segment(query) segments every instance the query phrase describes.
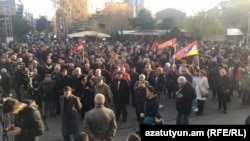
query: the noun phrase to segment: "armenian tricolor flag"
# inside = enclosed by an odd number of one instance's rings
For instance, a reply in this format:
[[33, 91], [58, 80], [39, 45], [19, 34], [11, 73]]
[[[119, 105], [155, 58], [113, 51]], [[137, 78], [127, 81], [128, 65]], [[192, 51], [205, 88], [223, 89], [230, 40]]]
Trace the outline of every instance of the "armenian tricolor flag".
[[167, 41], [159, 45], [158, 48], [159, 50], [163, 50], [165, 48], [174, 44], [176, 44], [177, 40], [177, 38], [173, 38], [173, 39]]
[[191, 56], [193, 55], [197, 55], [198, 53], [198, 41], [195, 41], [193, 42], [177, 52], [174, 56], [175, 58], [179, 60], [185, 57]]
[[73, 55], [77, 52], [84, 48], [83, 43], [83, 41], [81, 39], [76, 46], [71, 50], [71, 55]]

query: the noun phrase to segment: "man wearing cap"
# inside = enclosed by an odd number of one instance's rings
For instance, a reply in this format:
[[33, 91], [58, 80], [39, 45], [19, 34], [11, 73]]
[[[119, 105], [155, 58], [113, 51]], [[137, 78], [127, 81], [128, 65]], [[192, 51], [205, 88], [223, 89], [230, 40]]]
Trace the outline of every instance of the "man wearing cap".
[[15, 116], [14, 125], [7, 127], [7, 133], [15, 136], [15, 141], [38, 141], [38, 136], [41, 136], [44, 132], [44, 128], [40, 113], [37, 109], [37, 106], [32, 102], [31, 101], [21, 102], [15, 99], [7, 99], [3, 104], [3, 112], [6, 114], [14, 115]]
[[42, 100], [43, 106], [43, 114], [44, 118], [48, 118], [46, 117], [51, 116], [54, 117], [55, 116], [56, 108], [56, 99], [55, 101], [56, 89], [57, 89], [55, 81], [50, 78], [53, 77], [49, 74], [46, 74], [44, 79], [43, 81], [39, 83], [39, 89]]
[[104, 82], [103, 81], [103, 77], [101, 76], [102, 77], [97, 77], [95, 78], [96, 86], [94, 88], [94, 94], [102, 93], [105, 97], [105, 101], [104, 105], [107, 106], [107, 102], [110, 103], [111, 103], [111, 100], [113, 96], [112, 92], [109, 86]]
[[178, 81], [179, 89], [176, 94], [176, 105], [177, 113], [176, 124], [179, 125], [188, 125], [189, 123], [189, 114], [191, 113], [192, 105], [192, 101], [196, 98], [196, 94], [195, 89], [191, 86], [193, 85], [189, 83], [184, 76], [179, 76], [177, 80]]
[[78, 132], [79, 134], [80, 129], [79, 120], [80, 120], [79, 116], [78, 112], [79, 113], [82, 107], [79, 97], [76, 96], [72, 94], [72, 89], [70, 86], [66, 86], [63, 90], [64, 95], [62, 96], [60, 96], [60, 100], [59, 100], [61, 111], [61, 119], [62, 117], [61, 126], [61, 130], [64, 140], [65, 141], [70, 141], [70, 136], [72, 135], [76, 136]]

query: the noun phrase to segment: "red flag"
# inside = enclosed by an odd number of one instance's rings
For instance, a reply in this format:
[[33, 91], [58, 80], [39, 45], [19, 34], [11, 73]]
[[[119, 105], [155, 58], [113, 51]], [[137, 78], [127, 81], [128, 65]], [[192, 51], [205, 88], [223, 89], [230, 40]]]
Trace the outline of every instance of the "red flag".
[[156, 48], [158, 44], [156, 41], [154, 41], [150, 48], [150, 50], [155, 52], [156, 50]]
[[158, 48], [159, 50], [163, 50], [165, 48], [174, 44], [176, 44], [177, 40], [178, 39], [174, 38], [172, 39], [167, 41], [159, 45]]

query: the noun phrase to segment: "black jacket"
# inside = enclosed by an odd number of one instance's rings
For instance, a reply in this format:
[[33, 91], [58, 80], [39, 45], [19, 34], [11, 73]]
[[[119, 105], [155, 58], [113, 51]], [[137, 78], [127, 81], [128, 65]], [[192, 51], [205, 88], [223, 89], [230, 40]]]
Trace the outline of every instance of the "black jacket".
[[146, 77], [146, 79], [152, 87], [153, 85], [154, 84], [156, 75], [155, 76], [155, 71], [151, 70], [149, 73], [149, 74], [148, 76], [146, 71], [143, 72], [143, 73]]
[[144, 102], [140, 109], [140, 113], [144, 113], [146, 118], [146, 116], [152, 117], [156, 117], [154, 116], [158, 113], [159, 109], [159, 104], [157, 94], [156, 96], [150, 99], [147, 98], [146, 97]]
[[110, 87], [113, 94], [113, 100], [115, 105], [120, 105], [129, 104], [130, 90], [129, 84], [126, 80], [122, 78], [123, 79], [120, 79], [119, 91], [118, 88], [118, 79], [115, 79], [112, 83], [111, 81], [111, 85]]
[[246, 72], [243, 74], [242, 81], [241, 90], [245, 92], [250, 92], [250, 86], [249, 88], [250, 84], [250, 73]]
[[159, 75], [157, 79], [157, 81], [156, 79], [154, 84], [155, 85], [153, 85], [156, 91], [163, 91], [165, 88], [165, 83], [166, 85], [165, 78], [165, 77], [163, 73]]
[[217, 89], [219, 94], [228, 94], [231, 87], [231, 81], [229, 77], [230, 76], [224, 75], [226, 76], [219, 76], [217, 82], [218, 89]]
[[179, 113], [184, 114], [190, 114], [192, 106], [192, 103], [195, 98], [196, 98], [196, 94], [195, 90], [189, 82], [187, 82], [184, 86], [184, 87], [179, 90], [179, 93], [184, 95], [183, 96], [182, 98], [175, 98], [177, 99], [176, 102], [176, 108]]
[[11, 77], [9, 73], [8, 72], [3, 74], [2, 75], [2, 87], [5, 94], [9, 94], [10, 93], [11, 83]]
[[42, 135], [44, 132], [44, 128], [40, 113], [37, 108], [36, 104], [31, 101], [26, 100], [28, 101], [23, 101], [23, 103], [29, 104], [23, 110], [19, 112], [17, 116], [15, 118], [15, 126], [21, 128], [21, 132], [19, 135], [15, 136], [15, 141], [38, 141], [38, 136]]

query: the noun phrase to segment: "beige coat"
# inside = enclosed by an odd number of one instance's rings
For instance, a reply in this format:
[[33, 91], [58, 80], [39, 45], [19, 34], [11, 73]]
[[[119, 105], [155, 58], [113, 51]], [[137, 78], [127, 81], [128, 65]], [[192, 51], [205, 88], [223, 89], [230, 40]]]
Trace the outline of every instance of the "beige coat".
[[98, 106], [97, 106], [93, 109], [89, 111], [86, 113], [83, 127], [84, 127], [83, 129], [88, 135], [90, 139], [90, 141], [97, 141], [101, 140], [112, 141], [115, 135], [117, 128], [116, 120], [114, 112], [110, 109], [103, 106], [104, 105], [100, 105]]
[[203, 76], [204, 77], [199, 77], [195, 80], [197, 81], [196, 84], [195, 90], [196, 90], [197, 99], [200, 100], [206, 100], [206, 97], [202, 97], [201, 95], [201, 91], [205, 93], [205, 92], [209, 92], [209, 86], [208, 82], [207, 77]]

